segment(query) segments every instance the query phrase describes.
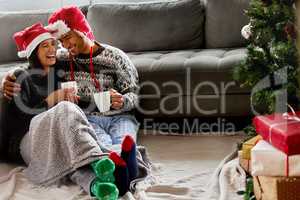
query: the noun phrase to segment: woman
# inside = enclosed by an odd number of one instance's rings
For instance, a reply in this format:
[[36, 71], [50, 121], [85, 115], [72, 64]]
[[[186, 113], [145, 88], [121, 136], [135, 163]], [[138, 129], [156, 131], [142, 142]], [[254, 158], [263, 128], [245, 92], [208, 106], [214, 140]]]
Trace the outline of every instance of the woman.
[[[20, 83], [22, 91], [9, 102], [7, 114], [4, 119], [8, 121], [7, 125], [14, 128], [8, 130], [15, 135], [9, 135], [8, 142], [8, 154], [15, 158], [22, 157], [25, 162], [28, 166], [24, 172], [34, 183], [41, 184], [53, 183], [63, 176], [67, 175], [76, 183], [82, 186], [84, 190], [91, 195], [101, 199], [108, 196], [112, 199], [116, 199], [118, 195], [118, 188], [122, 196], [129, 188], [128, 171], [126, 167], [126, 162], [115, 153], [110, 153], [110, 158], [99, 159], [99, 156], [103, 154], [93, 132], [94, 132], [80, 108], [75, 105], [79, 98], [75, 93], [74, 89], [59, 89], [59, 84], [64, 78], [59, 76], [60, 63], [56, 63], [56, 53], [57, 47], [56, 42], [50, 33], [39, 23], [32, 26], [13, 35], [19, 49], [19, 56], [28, 58], [29, 64], [28, 69], [15, 71], [16, 82]], [[123, 151], [123, 158], [128, 159], [132, 153], [135, 153], [135, 145], [131, 138], [127, 137], [123, 143], [124, 149], [129, 146], [131, 151]], [[49, 165], [44, 166], [40, 163], [46, 163]], [[66, 157], [60, 160], [60, 156]]]

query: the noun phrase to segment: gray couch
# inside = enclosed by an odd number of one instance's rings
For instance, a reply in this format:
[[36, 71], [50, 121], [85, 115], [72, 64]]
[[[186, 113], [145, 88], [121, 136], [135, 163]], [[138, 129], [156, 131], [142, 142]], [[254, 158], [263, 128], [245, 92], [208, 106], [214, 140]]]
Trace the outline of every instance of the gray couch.
[[[240, 31], [243, 26], [249, 22], [243, 11], [249, 6], [249, 0], [209, 0], [205, 2], [198, 0], [189, 0], [131, 3], [124, 0], [120, 3], [104, 3], [82, 7], [92, 27], [98, 41], [118, 47], [127, 53], [135, 65], [139, 73], [141, 86], [140, 94], [141, 98], [138, 112], [145, 116], [162, 117], [168, 116], [177, 117], [222, 116], [244, 116], [250, 114], [249, 89], [242, 89], [232, 80], [232, 68], [246, 57], [245, 41], [241, 36]], [[39, 11], [41, 12], [7, 13], [0, 13], [0, 64], [0, 77], [4, 75], [8, 70], [25, 64], [17, 56], [17, 50], [12, 39], [12, 34], [17, 31], [38, 21], [47, 24], [47, 20], [51, 11]]]

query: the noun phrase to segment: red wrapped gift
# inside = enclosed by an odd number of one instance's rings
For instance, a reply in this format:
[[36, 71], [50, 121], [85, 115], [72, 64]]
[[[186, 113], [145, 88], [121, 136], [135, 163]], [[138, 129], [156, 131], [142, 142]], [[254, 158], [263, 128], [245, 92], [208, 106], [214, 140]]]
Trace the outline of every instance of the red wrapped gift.
[[253, 123], [257, 132], [262, 136], [264, 140], [268, 141], [273, 146], [282, 151], [288, 155], [300, 154], [300, 110], [299, 112], [283, 113], [277, 113], [269, 115], [261, 116], [257, 116], [253, 119]]

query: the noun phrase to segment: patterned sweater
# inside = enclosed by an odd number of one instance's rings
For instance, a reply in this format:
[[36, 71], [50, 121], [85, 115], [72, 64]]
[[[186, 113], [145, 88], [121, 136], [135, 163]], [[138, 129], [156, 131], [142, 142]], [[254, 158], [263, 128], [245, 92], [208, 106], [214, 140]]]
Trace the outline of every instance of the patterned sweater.
[[[95, 77], [99, 81], [102, 91], [106, 91], [110, 89], [114, 89], [123, 95], [124, 100], [124, 104], [123, 108], [116, 110], [112, 109], [104, 113], [99, 112], [93, 100], [93, 93], [97, 92], [94, 81], [91, 77], [90, 68], [90, 55], [80, 54], [73, 59], [74, 78], [77, 83], [78, 91], [80, 98], [79, 106], [84, 110], [86, 114], [99, 115], [112, 115], [119, 114], [130, 111], [135, 108], [138, 102], [138, 97], [137, 93], [139, 88], [138, 83], [138, 74], [136, 68], [125, 53], [119, 49], [108, 45], [101, 45], [97, 43], [100, 47], [92, 56], [92, 61], [94, 68]], [[70, 66], [70, 61], [68, 53], [64, 51], [58, 51], [58, 57], [59, 61], [64, 63], [62, 71], [58, 71], [58, 73], [62, 73], [66, 81], [72, 81]]]

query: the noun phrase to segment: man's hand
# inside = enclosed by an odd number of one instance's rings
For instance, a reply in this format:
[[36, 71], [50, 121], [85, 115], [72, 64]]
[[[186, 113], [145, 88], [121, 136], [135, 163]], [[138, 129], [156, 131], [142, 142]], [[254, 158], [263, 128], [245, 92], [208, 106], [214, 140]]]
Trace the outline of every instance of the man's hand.
[[108, 90], [110, 91], [111, 99], [111, 107], [114, 109], [120, 109], [122, 108], [124, 104], [124, 100], [123, 95], [119, 93], [115, 90], [113, 89]]
[[21, 87], [20, 84], [16, 83], [15, 84], [16, 79], [15, 75], [11, 73], [5, 76], [1, 84], [2, 88], [3, 96], [9, 100], [11, 100], [13, 96], [15, 96], [21, 91]]

